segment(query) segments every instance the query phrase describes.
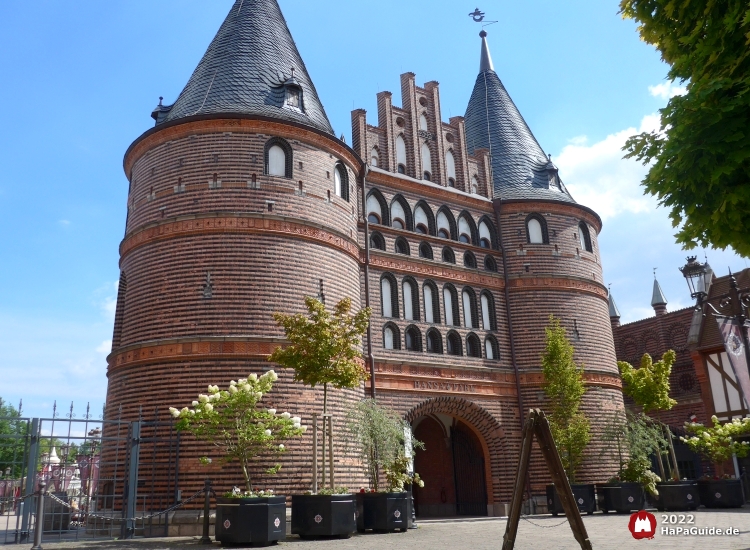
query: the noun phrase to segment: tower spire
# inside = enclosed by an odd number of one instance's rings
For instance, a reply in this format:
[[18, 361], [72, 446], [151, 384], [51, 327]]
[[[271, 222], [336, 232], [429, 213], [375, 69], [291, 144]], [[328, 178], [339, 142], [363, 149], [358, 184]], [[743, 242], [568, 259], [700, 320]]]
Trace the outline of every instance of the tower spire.
[[667, 313], [667, 301], [661, 288], [656, 277], [656, 268], [654, 268], [654, 280], [651, 304], [657, 316], [662, 315]]
[[480, 67], [479, 72], [482, 73], [488, 71], [493, 71], [494, 73], [494, 68], [488, 45], [486, 38], [487, 36], [487, 32], [483, 30], [479, 34], [482, 40], [481, 52], [480, 59]]

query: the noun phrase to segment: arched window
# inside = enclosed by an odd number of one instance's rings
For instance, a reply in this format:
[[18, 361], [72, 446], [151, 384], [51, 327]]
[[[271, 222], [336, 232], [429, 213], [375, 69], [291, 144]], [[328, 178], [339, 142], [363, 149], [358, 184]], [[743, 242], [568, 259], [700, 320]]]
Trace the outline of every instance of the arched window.
[[451, 355], [458, 356], [463, 356], [462, 343], [461, 338], [458, 333], [454, 331], [450, 331], [447, 335], [446, 339], [447, 347], [447, 353]]
[[454, 251], [449, 247], [444, 247], [442, 251], [442, 260], [445, 262], [454, 264], [456, 263]]
[[386, 201], [378, 189], [372, 189], [368, 195], [366, 203], [367, 213], [368, 211], [368, 222], [386, 225], [389, 225], [388, 220], [388, 210]]
[[496, 360], [500, 358], [499, 351], [499, 347], [497, 341], [494, 336], [488, 335], [485, 339], [485, 355], [486, 359], [491, 360]]
[[419, 119], [419, 124], [420, 130], [427, 132], [428, 130], [428, 124], [427, 119], [424, 113], [421, 113]]
[[428, 230], [427, 226], [421, 223], [416, 223], [415, 227], [415, 231], [418, 233], [423, 234], [427, 234]]
[[467, 337], [467, 355], [471, 357], [480, 358], [482, 357], [482, 352], [480, 340], [476, 334], [470, 333]]
[[457, 240], [456, 223], [452, 213], [446, 206], [442, 206], [438, 211], [436, 218], [436, 223], [438, 231], [438, 236], [442, 238], [447, 238]]
[[587, 226], [584, 222], [580, 222], [578, 227], [579, 231], [579, 241], [582, 249], [592, 253], [592, 247], [589, 230]]
[[443, 294], [443, 298], [445, 318], [445, 324], [451, 326], [460, 326], [460, 321], [459, 310], [457, 292], [454, 286], [450, 284], [444, 285]]
[[434, 353], [443, 354], [442, 338], [439, 331], [433, 328], [427, 330], [426, 336], [427, 350], [428, 353]]
[[420, 201], [414, 209], [414, 215], [415, 231], [424, 234], [430, 234], [434, 235], [434, 218], [431, 211], [424, 201]]
[[478, 181], [476, 177], [477, 176], [473, 176], [471, 180], [471, 186], [470, 190], [471, 194], [477, 194], [478, 192]]
[[406, 328], [405, 333], [405, 349], [409, 351], [420, 352], [422, 351], [422, 342], [421, 333], [416, 326], [413, 325]]
[[403, 289], [404, 319], [419, 321], [420, 319], [419, 294], [417, 285], [413, 278], [409, 277], [405, 277], [402, 284]]
[[288, 142], [278, 137], [270, 138], [266, 143], [264, 152], [265, 160], [265, 172], [267, 175], [292, 178], [292, 149]]
[[398, 229], [403, 229], [412, 230], [412, 216], [410, 208], [405, 199], [400, 195], [396, 195], [392, 200], [390, 209], [391, 221], [391, 226]]
[[472, 252], [468, 251], [464, 253], [464, 266], [469, 268], [476, 269], [477, 265], [476, 260], [476, 258]]
[[386, 249], [385, 241], [382, 235], [377, 232], [372, 232], [370, 238], [370, 247], [374, 249], [382, 250]]
[[549, 240], [548, 240], [546, 224], [545, 220], [539, 214], [532, 214], [526, 218], [527, 238], [528, 243], [533, 244], [548, 244]]
[[448, 178], [448, 186], [452, 188], [455, 188], [456, 183], [454, 178]]
[[478, 227], [479, 239], [479, 243], [480, 247], [488, 249], [495, 249], [494, 226], [486, 219], [481, 219]]
[[371, 166], [376, 167], [378, 167], [379, 163], [379, 153], [377, 147], [373, 147], [371, 151]]
[[459, 241], [463, 243], [470, 244], [471, 242], [471, 228], [468, 222], [464, 216], [460, 216], [458, 221], [459, 237]]
[[463, 326], [467, 328], [478, 328], [477, 319], [476, 297], [474, 291], [468, 287], [462, 291], [462, 301], [464, 317], [463, 318]]
[[422, 242], [419, 247], [419, 257], [432, 260], [433, 258], [433, 253], [432, 248], [428, 242]]
[[440, 323], [440, 316], [439, 299], [437, 287], [433, 281], [426, 281], [423, 285], [423, 295], [425, 314], [425, 321], [428, 323]]
[[451, 150], [447, 151], [445, 156], [446, 168], [446, 172], [449, 182], [449, 186], [452, 179], [454, 184], [450, 187], [455, 187], [456, 172], [455, 165], [455, 160], [453, 154]]
[[395, 350], [399, 350], [401, 347], [400, 336], [400, 332], [397, 326], [393, 323], [389, 323], [384, 326], [383, 332], [383, 340], [385, 349]]
[[494, 258], [489, 255], [485, 257], [484, 263], [484, 267], [486, 271], [497, 272], [497, 264]]
[[491, 293], [485, 290], [481, 294], [482, 323], [482, 328], [487, 331], [492, 330], [496, 330], [496, 316], [494, 298]]
[[381, 298], [382, 316], [389, 318], [397, 318], [399, 315], [398, 292], [396, 281], [394, 276], [390, 274], [384, 274], [381, 278]]
[[402, 174], [406, 174], [407, 155], [406, 154], [406, 145], [403, 136], [399, 135], [396, 139], [396, 155], [398, 168], [398, 172]]
[[431, 174], [432, 170], [431, 159], [431, 152], [428, 143], [423, 143], [421, 148], [422, 156], [422, 166], [424, 179], [431, 182]]
[[334, 167], [334, 190], [335, 194], [348, 201], [349, 199], [349, 189], [348, 174], [343, 164], [339, 163]]
[[395, 252], [399, 254], [410, 255], [410, 251], [408, 243], [404, 238], [398, 237], [395, 241]]

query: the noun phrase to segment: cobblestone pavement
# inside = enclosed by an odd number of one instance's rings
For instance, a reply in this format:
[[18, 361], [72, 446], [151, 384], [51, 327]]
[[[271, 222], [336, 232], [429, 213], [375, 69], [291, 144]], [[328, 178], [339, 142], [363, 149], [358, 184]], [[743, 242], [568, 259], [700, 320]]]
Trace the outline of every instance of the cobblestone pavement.
[[[419, 522], [419, 529], [404, 533], [356, 535], [346, 540], [333, 540], [303, 541], [294, 536], [279, 544], [276, 548], [292, 550], [353, 549], [361, 550], [397, 548], [411, 550], [464, 549], [500, 549], [507, 519], [493, 518], [433, 520]], [[750, 506], [742, 509], [726, 511], [696, 511], [694, 526], [699, 528], [720, 527], [737, 527], [741, 533], [737, 536], [665, 536], [660, 533], [662, 514], [655, 514], [659, 525], [654, 540], [634, 540], [627, 529], [629, 515], [616, 514], [584, 516], [584, 522], [594, 549], [653, 549], [657, 548], [727, 550], [750, 549]], [[516, 546], [518, 550], [533, 549], [553, 550], [579, 548], [564, 517], [534, 516], [520, 522]], [[199, 544], [197, 538], [155, 539], [124, 541], [58, 543], [44, 542], [44, 550], [58, 550], [76, 548], [97, 548], [117, 550], [166, 550], [186, 548], [211, 548]]]

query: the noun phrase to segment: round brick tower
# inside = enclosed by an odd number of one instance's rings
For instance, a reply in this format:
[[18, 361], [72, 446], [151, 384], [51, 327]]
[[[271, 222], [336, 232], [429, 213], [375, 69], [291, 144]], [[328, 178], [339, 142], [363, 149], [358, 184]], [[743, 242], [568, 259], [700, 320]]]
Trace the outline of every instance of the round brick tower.
[[[480, 71], [465, 115], [466, 139], [470, 152], [485, 149], [491, 154], [494, 191], [493, 203], [502, 251], [508, 326], [512, 351], [511, 361], [518, 374], [520, 389], [519, 407], [526, 409], [537, 407], [544, 409], [545, 396], [542, 390], [541, 358], [545, 342], [544, 330], [551, 314], [561, 319], [575, 348], [577, 362], [584, 365], [584, 374], [587, 390], [583, 399], [582, 410], [590, 420], [592, 435], [584, 463], [578, 475], [578, 482], [601, 482], [616, 473], [618, 465], [600, 456], [603, 444], [600, 436], [607, 422], [615, 412], [624, 410], [623, 400], [609, 316], [608, 293], [604, 284], [597, 237], [602, 227], [601, 219], [594, 211], [575, 202], [558, 175], [558, 170], [536, 140], [495, 72], [486, 39], [487, 33], [482, 31]], [[536, 482], [535, 491], [542, 490], [540, 483], [549, 478], [540, 457], [532, 465], [531, 483]]]
[[[108, 360], [107, 416], [111, 417], [122, 407], [122, 418], [134, 420], [142, 411], [186, 406], [211, 383], [226, 386], [230, 381], [272, 368], [265, 360], [284, 335], [271, 318], [273, 312], [302, 312], [304, 296], [322, 296], [329, 305], [350, 296], [356, 309], [361, 307], [355, 188], [363, 166], [355, 153], [335, 136], [276, 0], [237, 0], [182, 93], [171, 107], [160, 103], [152, 115], [157, 125], [136, 139], [125, 154], [124, 167], [129, 183], [127, 224], [120, 250], [121, 275], [111, 356]], [[211, 448], [184, 438], [180, 454], [180, 487], [189, 493], [199, 488], [208, 472], [216, 479], [217, 490], [226, 490], [241, 479], [237, 465], [226, 466], [220, 474], [197, 466], [197, 457], [211, 454]], [[304, 424], [311, 424], [311, 413], [322, 409], [322, 390], [311, 390], [291, 381], [292, 373], [278, 368], [279, 380], [265, 404], [301, 416]], [[284, 473], [268, 483], [279, 491], [303, 491], [311, 485], [311, 429], [281, 458]], [[344, 408], [363, 397], [363, 390], [332, 391], [331, 404], [338, 447], [343, 440]], [[339, 452], [336, 485], [360, 486], [360, 473], [352, 471], [344, 452]]]

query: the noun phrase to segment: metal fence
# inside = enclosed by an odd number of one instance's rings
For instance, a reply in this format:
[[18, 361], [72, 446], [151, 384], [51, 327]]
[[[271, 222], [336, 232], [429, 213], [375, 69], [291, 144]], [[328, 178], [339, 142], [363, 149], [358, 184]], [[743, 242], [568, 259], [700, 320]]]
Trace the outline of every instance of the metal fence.
[[[88, 406], [85, 413], [77, 417], [72, 404], [61, 419], [55, 404], [51, 418], [0, 417], [0, 544], [26, 543], [32, 540], [37, 529], [41, 526], [43, 541], [73, 541], [85, 539], [166, 536], [168, 532], [168, 514], [162, 512], [180, 501], [179, 480], [179, 436], [171, 419], [160, 419], [156, 411], [147, 417], [141, 412], [137, 421], [114, 419], [94, 418]], [[41, 481], [46, 485], [43, 518], [37, 518], [37, 493]]]

